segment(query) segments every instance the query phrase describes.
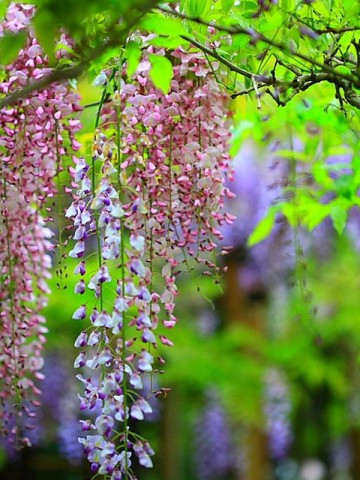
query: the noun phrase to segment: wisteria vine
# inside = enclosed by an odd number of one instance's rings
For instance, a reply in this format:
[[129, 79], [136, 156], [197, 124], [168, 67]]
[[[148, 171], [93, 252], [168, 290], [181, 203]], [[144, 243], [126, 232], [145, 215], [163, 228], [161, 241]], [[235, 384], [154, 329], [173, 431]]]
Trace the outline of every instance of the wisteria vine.
[[[39, 313], [46, 304], [46, 296], [49, 292], [47, 281], [50, 276], [51, 261], [49, 253], [53, 246], [50, 242], [52, 231], [45, 225], [53, 220], [50, 216], [41, 214], [48, 200], [56, 195], [57, 189], [53, 178], [62, 168], [63, 158], [80, 148], [74, 136], [80, 127], [76, 114], [80, 109], [78, 95], [73, 92], [69, 85], [55, 84], [40, 92], [35, 92], [26, 99], [0, 111], [0, 200], [1, 204], [0, 239], [0, 300], [1, 304], [0, 351], [0, 415], [3, 430], [10, 435], [12, 442], [18, 446], [31, 443], [26, 435], [26, 423], [14, 421], [14, 417], [33, 417], [39, 403], [38, 396], [40, 391], [35, 381], [43, 377], [39, 370], [44, 366], [41, 353], [46, 331], [44, 316]], [[39, 79], [49, 71], [48, 61], [34, 35], [31, 25], [34, 10], [32, 6], [12, 3], [8, 9], [6, 18], [0, 27], [0, 36], [7, 32], [27, 31], [28, 36], [26, 44], [14, 62], [6, 67], [0, 86], [0, 92], [5, 95], [24, 85], [31, 79]], [[69, 45], [68, 40], [64, 34], [58, 45]], [[68, 54], [60, 47], [56, 54], [60, 57]]]
[[[81, 440], [93, 472], [110, 476], [112, 480], [135, 477], [132, 469], [133, 453], [143, 467], [151, 467], [153, 451], [148, 442], [130, 428], [133, 420], [143, 420], [145, 415], [151, 413], [149, 398], [141, 395], [144, 375], [155, 375], [165, 361], [156, 351], [159, 343], [172, 347], [172, 342], [158, 327], [172, 328], [177, 323], [174, 310], [177, 293], [176, 278], [184, 266], [191, 272], [191, 262], [196, 261], [204, 266], [204, 274], [219, 270], [211, 255], [216, 245], [213, 238], [222, 238], [218, 225], [232, 222], [233, 217], [223, 211], [224, 196], [233, 196], [224, 185], [226, 174], [230, 174], [227, 144], [229, 139], [227, 97], [219, 88], [204, 58], [199, 54], [178, 49], [173, 52], [174, 74], [169, 93], [165, 95], [154, 87], [149, 77], [151, 55], [165, 55], [164, 51], [148, 47], [133, 78], [126, 80], [126, 66], [120, 60], [118, 69], [101, 73], [104, 92], [100, 103], [92, 152], [91, 165], [83, 158], [76, 162], [73, 173], [77, 188], [73, 202], [66, 213], [76, 228], [73, 237], [76, 241], [69, 255], [80, 260], [75, 271], [80, 277], [74, 292], [83, 295], [86, 287], [94, 291], [96, 306], [82, 305], [74, 312], [73, 319], [89, 321], [74, 344], [81, 349], [74, 366], [87, 369], [91, 372], [85, 377], [79, 373], [78, 378], [84, 385], [84, 393], [81, 397], [81, 409], [96, 410], [94, 421], [83, 421], [83, 430], [93, 432]], [[87, 273], [85, 255], [90, 237], [96, 237], [97, 271], [93, 274]], [[105, 95], [111, 95], [111, 102], [103, 103]], [[162, 388], [149, 394], [161, 396]]]
[[[73, 365], [81, 370], [77, 377], [83, 383], [83, 392], [80, 396], [80, 410], [85, 413], [81, 423], [85, 436], [79, 439], [95, 474], [116, 480], [135, 478], [132, 466], [135, 454], [141, 466], [151, 467], [154, 452], [148, 442], [131, 428], [133, 423], [152, 413], [152, 397], [166, 393], [167, 388], [157, 388], [152, 376], [160, 371], [166, 360], [157, 352], [159, 344], [172, 347], [172, 342], [165, 333], [176, 325], [175, 299], [178, 294], [176, 279], [183, 269], [191, 273], [195, 263], [201, 264], [203, 275], [221, 272], [215, 261], [216, 239], [223, 239], [219, 227], [225, 223], [231, 224], [234, 218], [224, 211], [224, 198], [234, 196], [225, 185], [225, 177], [232, 177], [227, 149], [229, 138], [228, 96], [221, 91], [213, 74], [216, 65], [209, 66], [202, 54], [180, 48], [169, 54], [175, 70], [170, 90], [166, 95], [155, 87], [150, 79], [151, 56], [165, 56], [165, 50], [148, 47], [143, 50], [142, 58], [135, 74], [129, 79], [126, 74], [126, 62], [120, 57], [116, 68], [102, 72], [103, 93], [97, 113], [91, 158], [74, 156], [80, 147], [74, 135], [82, 127], [78, 118], [79, 98], [68, 84], [54, 84], [0, 111], [1, 204], [0, 245], [1, 354], [0, 365], [2, 428], [14, 444], [30, 444], [23, 417], [34, 417], [40, 391], [37, 381], [42, 379], [42, 351], [46, 330], [40, 311], [46, 304], [51, 263], [49, 254], [55, 245], [59, 246], [58, 257], [62, 257], [65, 223], [69, 218], [75, 227], [72, 235], [74, 242], [68, 256], [80, 260], [73, 273], [80, 276], [73, 293], [82, 296], [88, 288], [94, 293], [95, 301], [80, 304], [72, 318], [84, 322], [84, 326], [74, 345], [81, 350]], [[48, 60], [35, 37], [31, 22], [34, 11], [33, 6], [11, 3], [0, 29], [0, 33], [27, 31], [27, 41], [16, 60], [6, 68], [0, 86], [0, 92], [6, 94], [34, 79], [38, 79], [50, 71]], [[71, 185], [65, 188], [65, 194], [73, 193], [73, 201], [63, 217], [61, 176], [68, 159], [74, 161], [70, 169]], [[62, 33], [57, 50], [57, 57], [67, 56], [71, 40]], [[57, 208], [57, 241], [50, 240], [56, 230], [47, 227], [55, 219], [51, 217], [50, 198]], [[96, 254], [97, 260], [96, 272], [90, 271], [87, 256]], [[143, 387], [150, 377], [150, 389]]]

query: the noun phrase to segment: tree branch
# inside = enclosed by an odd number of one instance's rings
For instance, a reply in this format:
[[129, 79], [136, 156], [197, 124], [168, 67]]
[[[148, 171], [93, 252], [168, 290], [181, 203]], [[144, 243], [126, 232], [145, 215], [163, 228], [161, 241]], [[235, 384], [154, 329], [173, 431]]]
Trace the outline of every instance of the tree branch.
[[201, 50], [205, 53], [221, 62], [223, 64], [227, 66], [230, 70], [240, 74], [245, 77], [251, 79], [255, 77], [257, 81], [264, 82], [270, 80], [270, 77], [265, 77], [262, 75], [256, 75], [242, 68], [237, 66], [216, 52], [216, 50], [211, 49], [202, 44], [193, 38], [185, 35], [180, 36]]
[[[327, 72], [314, 72], [307, 74], [300, 75], [298, 70], [291, 66], [290, 68], [285, 63], [278, 60], [278, 63], [291, 71], [296, 75], [292, 81], [288, 82], [280, 82], [274, 77], [259, 75], [254, 75], [250, 72], [237, 66], [223, 57], [214, 50], [207, 47], [191, 37], [185, 36], [181, 36], [186, 40], [210, 56], [216, 59], [233, 71], [239, 73], [245, 77], [259, 82], [256, 88], [261, 89], [268, 87], [265, 92], [269, 94], [279, 106], [284, 106], [301, 91], [304, 91], [316, 84], [325, 81], [335, 84], [339, 87], [343, 88], [346, 101], [351, 105], [360, 108], [360, 98], [351, 88], [352, 83], [342, 78], [337, 73]], [[254, 86], [233, 94], [231, 98], [235, 98], [238, 96], [247, 94], [255, 91]], [[280, 98], [279, 90], [284, 91], [290, 88], [294, 89], [286, 99]], [[276, 87], [275, 91], [269, 88], [271, 86]], [[259, 92], [256, 97], [259, 99]]]
[[132, 6], [128, 15], [124, 15], [126, 22], [120, 29], [115, 29], [111, 32], [108, 40], [102, 45], [96, 48], [85, 58], [81, 60], [78, 64], [65, 68], [57, 68], [50, 73], [39, 80], [29, 82], [26, 86], [11, 93], [0, 100], [0, 109], [7, 106], [15, 103], [25, 98], [33, 92], [42, 90], [54, 82], [60, 82], [79, 77], [87, 68], [91, 62], [102, 55], [108, 48], [121, 45], [125, 40], [131, 29], [135, 27], [143, 16], [157, 4], [158, 0], [143, 0], [136, 7]]

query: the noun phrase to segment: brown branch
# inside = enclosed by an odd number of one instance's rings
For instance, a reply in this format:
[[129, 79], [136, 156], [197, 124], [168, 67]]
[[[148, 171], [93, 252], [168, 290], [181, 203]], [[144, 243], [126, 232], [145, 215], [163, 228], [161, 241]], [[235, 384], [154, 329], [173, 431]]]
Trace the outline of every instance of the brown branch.
[[314, 32], [319, 35], [324, 34], [332, 33], [335, 34], [339, 34], [343, 33], [356, 31], [360, 30], [360, 26], [346, 27], [333, 27], [329, 26], [325, 28], [321, 29], [319, 29], [311, 25], [307, 22], [300, 18], [297, 14], [293, 12], [289, 12], [283, 9], [281, 9], [284, 13], [288, 14], [295, 18], [297, 21], [301, 23]]
[[[246, 95], [256, 90], [255, 89], [253, 86], [248, 88], [233, 94], [231, 96], [232, 99], [235, 99], [236, 97]], [[259, 89], [264, 87], [267, 86], [266, 84], [264, 85], [259, 85], [257, 86], [258, 88]]]
[[[237, 66], [233, 63], [228, 60], [224, 57], [217, 53], [215, 49], [212, 49], [202, 44], [193, 38], [186, 35], [182, 35], [181, 37], [189, 42], [205, 53], [211, 56], [219, 61], [230, 69], [230, 70], [240, 74], [245, 77], [251, 79], [254, 77], [254, 74], [242, 68]], [[259, 81], [264, 81], [264, 75], [255, 75], [255, 78]]]
[[113, 100], [110, 98], [106, 98], [103, 102], [99, 101], [94, 102], [83, 105], [84, 110], [85, 109], [93, 107], [98, 106], [101, 104], [99, 103], [107, 104], [105, 103], [109, 103]]
[[36, 81], [32, 81], [22, 88], [17, 90], [1, 99], [0, 100], [0, 108], [13, 104], [25, 98], [35, 91], [41, 91], [54, 82], [58, 82], [78, 77], [84, 70], [91, 60], [98, 56], [95, 56], [74, 66], [60, 70], [55, 70], [41, 79]]
[[318, 34], [323, 34], [332, 33], [337, 34], [349, 32], [358, 31], [360, 30], [360, 26], [355, 26], [353, 27], [342, 27], [338, 28], [334, 27], [328, 27], [324, 29], [312, 29]]
[[295, 66], [294, 65], [288, 64], [286, 63], [276, 56], [275, 56], [277, 63], [290, 71], [297, 76], [300, 76], [301, 74], [301, 70]]
[[[279, 106], [284, 106], [294, 98], [299, 93], [306, 90], [315, 85], [324, 81], [334, 84], [338, 93], [340, 88], [344, 91], [344, 98], [341, 97], [339, 93], [337, 98], [342, 101], [345, 100], [348, 104], [360, 109], [360, 97], [352, 88], [350, 82], [339, 78], [329, 73], [318, 72], [301, 75], [297, 75], [292, 81], [286, 82], [274, 81], [272, 86], [268, 84], [259, 84], [258, 89], [267, 88], [264, 92], [270, 95], [277, 104]], [[254, 86], [236, 93], [232, 95], [232, 99], [238, 96], [248, 94], [254, 91]], [[280, 96], [280, 93], [290, 89], [292, 89], [291, 93], [285, 98]]]
[[[214, 50], [210, 49], [191, 37], [185, 36], [182, 37], [198, 48], [214, 58], [218, 60], [231, 70], [251, 79], [255, 78], [259, 82], [258, 89], [268, 87], [272, 85], [284, 90], [291, 88], [294, 90], [287, 99], [281, 99], [278, 91], [267, 88], [266, 92], [274, 99], [279, 106], [285, 106], [298, 92], [306, 90], [312, 86], [323, 81], [327, 81], [334, 84], [339, 84], [343, 89], [347, 89], [347, 93], [344, 94], [348, 103], [354, 106], [360, 105], [360, 99], [351, 88], [351, 82], [343, 79], [338, 75], [336, 71], [332, 69], [335, 73], [329, 72], [315, 72], [308, 74], [298, 75], [290, 82], [279, 82], [274, 78], [267, 76], [257, 75], [253, 75], [248, 71], [237, 66], [223, 57]], [[233, 98], [254, 91], [254, 87], [235, 93], [230, 97]]]
[[[157, 4], [158, 0], [144, 0], [139, 4], [131, 7], [130, 11], [128, 16], [124, 15], [126, 22], [120, 29], [115, 29], [110, 33], [109, 38], [104, 44], [96, 48], [85, 58], [81, 60], [78, 64], [65, 68], [56, 68], [49, 74], [38, 80], [29, 82], [26, 86], [13, 92], [6, 96], [0, 99], [0, 109], [24, 99], [34, 91], [40, 91], [55, 82], [60, 82], [79, 77], [87, 68], [91, 62], [101, 56], [109, 48], [121, 45], [125, 40], [130, 30], [136, 26], [143, 16]], [[135, 11], [136, 15], [129, 15]]]

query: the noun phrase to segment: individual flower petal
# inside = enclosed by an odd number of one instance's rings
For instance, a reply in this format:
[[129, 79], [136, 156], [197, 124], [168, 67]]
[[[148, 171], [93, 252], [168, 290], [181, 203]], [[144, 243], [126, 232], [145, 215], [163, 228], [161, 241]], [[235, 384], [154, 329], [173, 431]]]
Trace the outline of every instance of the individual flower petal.
[[74, 319], [79, 319], [81, 320], [86, 318], [86, 307], [85, 305], [81, 305], [74, 313], [72, 317]]
[[114, 421], [112, 417], [108, 415], [100, 415], [100, 416], [96, 418], [95, 425], [100, 434], [104, 436], [104, 437], [108, 437], [111, 435], [113, 426], [114, 426]]
[[87, 343], [87, 337], [88, 337], [86, 332], [81, 332], [79, 336], [77, 338], [74, 345], [76, 347], [84, 347]]
[[84, 294], [85, 290], [85, 283], [83, 279], [82, 279], [75, 285], [74, 292], [76, 294]]
[[73, 258], [78, 258], [82, 257], [85, 251], [85, 244], [83, 240], [79, 240], [75, 245], [73, 249], [69, 252], [69, 256]]
[[102, 70], [98, 76], [97, 76], [93, 82], [93, 85], [96, 86], [102, 86], [106, 84], [107, 80], [107, 76], [105, 72], [103, 71]]
[[130, 237], [130, 244], [135, 250], [139, 252], [143, 252], [145, 244], [145, 239], [143, 236], [136, 234], [132, 234]]

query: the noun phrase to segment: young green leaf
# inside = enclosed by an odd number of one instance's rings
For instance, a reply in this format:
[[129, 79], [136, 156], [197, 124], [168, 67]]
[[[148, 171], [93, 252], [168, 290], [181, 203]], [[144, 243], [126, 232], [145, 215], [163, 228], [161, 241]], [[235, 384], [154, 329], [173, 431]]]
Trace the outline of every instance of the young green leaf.
[[55, 41], [57, 30], [57, 20], [54, 14], [48, 10], [44, 9], [40, 9], [37, 13], [34, 18], [33, 23], [35, 30], [36, 36], [41, 46], [48, 56], [52, 63], [55, 59]]
[[176, 36], [177, 35], [185, 35], [188, 33], [180, 19], [168, 17], [157, 13], [147, 15], [141, 22], [141, 27], [146, 30], [162, 35]]
[[341, 235], [343, 232], [346, 225], [347, 217], [347, 211], [343, 208], [339, 206], [333, 206], [331, 210], [330, 215], [332, 219], [333, 225], [336, 231]]
[[150, 54], [149, 58], [152, 66], [150, 73], [150, 78], [153, 82], [154, 86], [161, 90], [164, 94], [168, 93], [173, 75], [173, 67], [169, 59], [163, 56], [158, 55]]
[[1, 1], [0, 2], [0, 21], [5, 16], [8, 6], [10, 2], [9, 0], [3, 0]]
[[136, 71], [140, 61], [141, 57], [141, 50], [140, 45], [138, 42], [130, 41], [126, 46], [127, 68], [127, 75], [130, 79]]
[[259, 243], [267, 237], [271, 232], [273, 228], [275, 221], [276, 209], [270, 208], [265, 216], [258, 223], [250, 235], [247, 243], [249, 247], [251, 247]]
[[25, 45], [26, 38], [26, 34], [23, 32], [16, 33], [18, 34], [6, 33], [0, 40], [0, 65], [6, 65], [14, 60], [18, 54], [19, 50]]
[[185, 8], [188, 14], [188, 15], [205, 19], [211, 8], [211, 0], [187, 0], [185, 3]]
[[161, 48], [164, 47], [167, 49], [175, 49], [181, 46], [185, 47], [189, 45], [189, 42], [183, 38], [179, 36], [169, 37], [161, 36], [159, 36], [149, 40], [148, 43], [150, 44]]

